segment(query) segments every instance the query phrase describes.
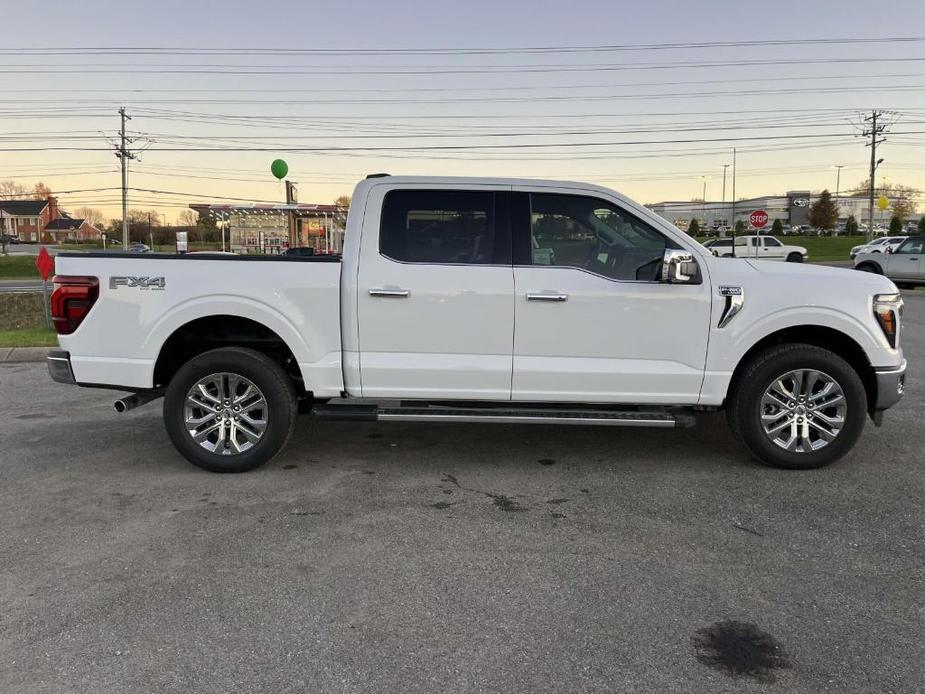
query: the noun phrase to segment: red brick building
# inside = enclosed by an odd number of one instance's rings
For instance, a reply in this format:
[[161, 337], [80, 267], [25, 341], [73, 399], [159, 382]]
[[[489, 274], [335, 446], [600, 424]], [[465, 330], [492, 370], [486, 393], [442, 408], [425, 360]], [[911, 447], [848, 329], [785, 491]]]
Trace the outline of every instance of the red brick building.
[[48, 236], [53, 243], [68, 240], [87, 240], [100, 238], [101, 231], [81, 219], [75, 219], [59, 208], [57, 198], [51, 196], [44, 200], [27, 199], [13, 200], [0, 200], [0, 233], [12, 236], [23, 242], [43, 242]]

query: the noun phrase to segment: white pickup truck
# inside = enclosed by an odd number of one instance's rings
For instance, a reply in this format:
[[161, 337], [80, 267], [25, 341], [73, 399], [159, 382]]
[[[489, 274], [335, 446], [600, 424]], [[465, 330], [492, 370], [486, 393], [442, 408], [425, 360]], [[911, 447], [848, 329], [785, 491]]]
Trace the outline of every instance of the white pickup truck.
[[[808, 259], [808, 253], [806, 247], [784, 244], [772, 236], [760, 235], [744, 235], [735, 237], [734, 242], [735, 257], [792, 262], [803, 262]], [[709, 245], [710, 250], [716, 257], [731, 257], [733, 253], [733, 239], [720, 239]]]
[[758, 461], [785, 468], [817, 468], [845, 455], [859, 438], [868, 415], [876, 422], [902, 395], [906, 365], [900, 345], [902, 298], [889, 278], [852, 270], [716, 257], [671, 224], [617, 193], [594, 185], [534, 180], [393, 177], [375, 174], [357, 185], [347, 223], [343, 257], [294, 257], [76, 253], [58, 254], [52, 306], [61, 349], [49, 354], [49, 372], [56, 381], [132, 392], [115, 403], [120, 412], [164, 395], [165, 428], [179, 451], [194, 464], [212, 471], [240, 472], [265, 463], [283, 448], [301, 411], [317, 419], [507, 423], [674, 427], [694, 424], [694, 412], [725, 408], [732, 429]]

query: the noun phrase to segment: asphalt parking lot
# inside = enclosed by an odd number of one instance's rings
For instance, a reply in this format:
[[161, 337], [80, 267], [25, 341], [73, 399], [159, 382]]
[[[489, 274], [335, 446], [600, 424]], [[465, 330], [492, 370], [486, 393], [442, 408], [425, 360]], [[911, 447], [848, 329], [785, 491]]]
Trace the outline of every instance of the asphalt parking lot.
[[219, 476], [195, 469], [174, 452], [162, 428], [158, 403], [118, 416], [112, 410], [113, 393], [54, 385], [40, 363], [0, 366], [0, 692], [915, 692], [925, 688], [925, 447], [923, 443], [925, 291], [908, 292], [904, 343], [910, 363], [907, 395], [878, 430], [870, 424], [854, 453], [828, 469], [795, 474], [756, 466], [736, 447], [718, 414], [702, 416], [696, 429], [677, 431], [511, 426], [302, 423], [286, 453], [255, 473]]

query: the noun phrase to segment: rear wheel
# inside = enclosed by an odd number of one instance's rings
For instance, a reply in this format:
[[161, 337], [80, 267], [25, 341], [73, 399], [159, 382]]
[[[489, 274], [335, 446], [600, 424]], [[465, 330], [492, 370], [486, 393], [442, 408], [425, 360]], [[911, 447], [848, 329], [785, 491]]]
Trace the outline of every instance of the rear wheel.
[[258, 467], [271, 459], [282, 449], [293, 430], [297, 408], [294, 386], [280, 366], [265, 355], [250, 349], [233, 347], [213, 350], [196, 356], [179, 369], [168, 385], [164, 401], [164, 421], [170, 438], [180, 453], [195, 465], [212, 472], [244, 472]]
[[861, 379], [852, 366], [834, 352], [813, 345], [789, 344], [769, 348], [753, 358], [737, 380], [727, 406], [727, 414], [732, 430], [759, 461], [770, 466], [793, 469], [811, 469], [830, 464], [851, 450], [863, 430], [867, 409], [866, 393]]

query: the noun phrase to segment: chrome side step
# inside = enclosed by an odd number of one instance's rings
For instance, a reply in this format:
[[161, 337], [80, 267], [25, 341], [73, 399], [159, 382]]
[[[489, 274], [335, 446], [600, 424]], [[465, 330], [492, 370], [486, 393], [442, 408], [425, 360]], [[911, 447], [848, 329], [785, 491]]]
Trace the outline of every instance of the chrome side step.
[[381, 407], [374, 405], [348, 405], [326, 404], [313, 407], [312, 416], [318, 420], [357, 421], [396, 421], [522, 424], [550, 424], [637, 427], [686, 428], [695, 425], [695, 418], [687, 412], [632, 410], [632, 411], [581, 409], [566, 409], [495, 407], [402, 406], [396, 407]]

